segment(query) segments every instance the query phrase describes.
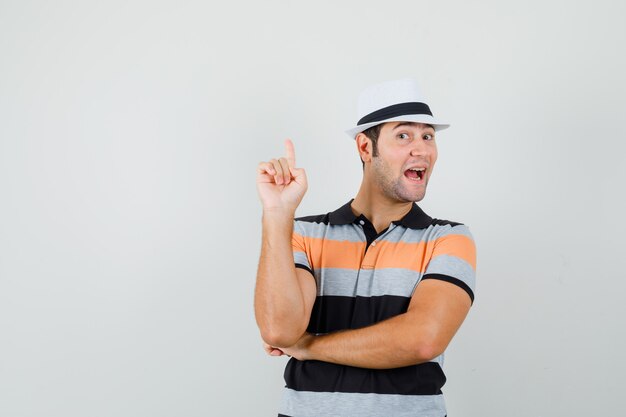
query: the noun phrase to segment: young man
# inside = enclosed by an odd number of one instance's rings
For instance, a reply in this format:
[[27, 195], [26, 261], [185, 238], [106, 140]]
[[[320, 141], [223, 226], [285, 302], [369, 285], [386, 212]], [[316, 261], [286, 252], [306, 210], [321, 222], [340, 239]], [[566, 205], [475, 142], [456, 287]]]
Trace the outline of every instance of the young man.
[[322, 215], [294, 219], [295, 212], [307, 189], [305, 170], [297, 168], [293, 144], [286, 140], [286, 156], [259, 164], [257, 179], [258, 191], [263, 207], [263, 238], [255, 295], [256, 318], [268, 354], [292, 356], [285, 369], [285, 388], [279, 416], [446, 416], [446, 408], [441, 389], [447, 379], [442, 371], [444, 351], [467, 315], [474, 298], [476, 254], [470, 230], [463, 224], [431, 218], [414, 203], [423, 199], [437, 158], [435, 132], [449, 126], [435, 119], [413, 80], [399, 80], [376, 85], [364, 91], [359, 98], [359, 123], [347, 132], [355, 141], [363, 166], [363, 179], [356, 197], [335, 211]]

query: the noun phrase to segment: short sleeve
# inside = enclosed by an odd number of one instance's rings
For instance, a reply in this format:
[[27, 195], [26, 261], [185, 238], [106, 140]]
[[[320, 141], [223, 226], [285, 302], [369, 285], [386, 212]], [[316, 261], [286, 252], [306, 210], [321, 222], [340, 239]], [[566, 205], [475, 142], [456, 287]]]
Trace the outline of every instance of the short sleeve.
[[292, 238], [292, 247], [294, 260], [296, 268], [301, 268], [307, 270], [313, 275], [313, 271], [306, 252], [305, 238], [299, 226], [298, 225], [298, 221], [294, 221], [293, 231]]
[[438, 279], [452, 283], [464, 289], [468, 294], [473, 304], [476, 281], [476, 249], [473, 237], [468, 227], [462, 224], [458, 224], [454, 226], [447, 226], [436, 239], [431, 259], [428, 264], [422, 279]]

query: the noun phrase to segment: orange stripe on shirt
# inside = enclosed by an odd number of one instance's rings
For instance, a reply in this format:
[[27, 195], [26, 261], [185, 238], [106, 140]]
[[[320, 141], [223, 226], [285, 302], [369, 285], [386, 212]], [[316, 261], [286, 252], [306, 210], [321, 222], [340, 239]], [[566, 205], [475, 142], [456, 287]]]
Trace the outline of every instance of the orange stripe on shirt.
[[454, 234], [450, 234], [437, 239], [435, 250], [433, 254], [433, 258], [440, 255], [448, 255], [457, 257], [462, 259], [472, 266], [473, 269], [476, 270], [476, 248], [473, 240], [467, 236]]
[[431, 241], [410, 243], [400, 242], [378, 241], [365, 252], [365, 242], [340, 241], [318, 238], [298, 237], [304, 240], [305, 249], [313, 269], [320, 268], [368, 269], [395, 268], [401, 268], [408, 269], [423, 273], [426, 269], [428, 261], [435, 256], [444, 255], [456, 256], [466, 261], [475, 269], [476, 265], [476, 256], [474, 243], [471, 239], [463, 235], [450, 234]]
[[375, 264], [375, 268], [405, 268], [424, 273], [430, 260], [435, 257], [441, 255], [455, 256], [464, 260], [470, 264], [475, 271], [476, 255], [475, 246], [473, 240], [464, 235], [450, 234], [431, 241], [411, 243], [380, 241], [376, 247], [379, 252]]

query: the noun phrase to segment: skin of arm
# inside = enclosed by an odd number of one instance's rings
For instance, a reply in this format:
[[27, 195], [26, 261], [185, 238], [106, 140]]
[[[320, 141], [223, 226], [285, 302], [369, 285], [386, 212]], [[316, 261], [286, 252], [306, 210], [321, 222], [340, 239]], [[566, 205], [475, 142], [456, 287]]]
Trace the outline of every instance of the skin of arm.
[[293, 214], [278, 212], [264, 212], [263, 219], [263, 233], [261, 253], [257, 274], [257, 282], [255, 292], [255, 312], [262, 339], [267, 343], [276, 347], [292, 346], [304, 334], [308, 325], [313, 304], [315, 300], [316, 290], [315, 280], [309, 272], [295, 267], [291, 243], [293, 223]]
[[315, 336], [308, 334], [303, 335], [294, 345], [287, 348], [274, 349], [270, 346], [265, 347], [267, 352], [275, 357], [284, 353], [300, 360], [318, 360], [337, 364], [374, 369], [386, 369], [413, 365], [429, 361], [443, 353], [469, 312], [471, 301], [467, 293], [456, 285], [440, 280], [428, 279], [419, 283], [413, 295], [407, 312], [370, 326], [358, 329], [341, 331], [325, 335]]
[[316, 294], [316, 284], [310, 272], [295, 268], [292, 246], [293, 223], [295, 212], [307, 189], [306, 174], [302, 168], [295, 168], [295, 151], [291, 140], [285, 141], [286, 157], [260, 163], [257, 172], [257, 188], [263, 207], [262, 234], [262, 244], [256, 283], [254, 304], [256, 320], [264, 342], [277, 347], [290, 346], [297, 342], [306, 331]]

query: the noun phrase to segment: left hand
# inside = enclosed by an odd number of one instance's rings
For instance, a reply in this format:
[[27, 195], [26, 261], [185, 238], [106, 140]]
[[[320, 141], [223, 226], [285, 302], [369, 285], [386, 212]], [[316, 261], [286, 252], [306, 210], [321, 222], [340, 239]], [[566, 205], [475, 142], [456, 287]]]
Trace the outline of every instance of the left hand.
[[290, 356], [302, 361], [307, 360], [313, 359], [310, 353], [309, 348], [315, 336], [309, 333], [304, 333], [302, 337], [293, 345], [289, 347], [280, 348], [273, 347], [264, 342], [264, 348], [267, 353], [272, 356], [280, 356], [285, 355]]
[[263, 341], [263, 345], [264, 349], [268, 355], [273, 356], [282, 356], [284, 353], [281, 349], [273, 347], [268, 344], [264, 342]]

